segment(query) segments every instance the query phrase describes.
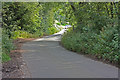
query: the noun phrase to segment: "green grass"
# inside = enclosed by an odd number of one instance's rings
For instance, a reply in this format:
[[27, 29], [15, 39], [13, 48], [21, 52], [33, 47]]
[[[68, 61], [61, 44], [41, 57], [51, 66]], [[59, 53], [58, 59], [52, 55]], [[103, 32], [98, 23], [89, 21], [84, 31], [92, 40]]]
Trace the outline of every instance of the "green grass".
[[6, 62], [12, 59], [10, 57], [8, 54], [2, 53], [2, 62]]

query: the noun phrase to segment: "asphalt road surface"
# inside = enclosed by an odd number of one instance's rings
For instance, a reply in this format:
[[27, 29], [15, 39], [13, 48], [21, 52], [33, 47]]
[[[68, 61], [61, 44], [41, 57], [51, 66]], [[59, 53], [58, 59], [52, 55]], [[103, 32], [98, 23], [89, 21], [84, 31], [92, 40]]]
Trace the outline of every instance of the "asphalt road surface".
[[33, 41], [25, 43], [22, 48], [23, 49], [26, 51], [22, 54], [24, 59], [26, 62], [30, 73], [33, 79], [34, 78], [118, 78], [118, 68], [115, 67], [107, 64], [101, 63], [103, 62], [95, 61], [93, 60], [83, 56], [84, 55], [77, 54], [73, 52], [67, 50], [60, 46], [59, 43], [61, 36], [65, 31], [66, 30], [62, 30], [62, 31], [53, 35], [44, 37], [44, 38], [37, 39]]

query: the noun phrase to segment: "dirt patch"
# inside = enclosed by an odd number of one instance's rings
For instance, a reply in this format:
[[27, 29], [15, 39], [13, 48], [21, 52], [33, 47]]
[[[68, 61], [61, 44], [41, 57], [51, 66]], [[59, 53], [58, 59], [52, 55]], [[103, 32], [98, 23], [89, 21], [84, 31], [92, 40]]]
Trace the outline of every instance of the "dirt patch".
[[30, 78], [31, 77], [27, 67], [27, 65], [22, 56], [21, 53], [25, 51], [20, 49], [22, 48], [21, 47], [23, 43], [30, 41], [35, 40], [34, 38], [24, 39], [20, 38], [13, 41], [13, 42], [16, 47], [16, 49], [11, 51], [10, 54], [11, 60], [7, 62], [3, 63], [2, 64], [3, 68], [2, 66], [2, 78]]

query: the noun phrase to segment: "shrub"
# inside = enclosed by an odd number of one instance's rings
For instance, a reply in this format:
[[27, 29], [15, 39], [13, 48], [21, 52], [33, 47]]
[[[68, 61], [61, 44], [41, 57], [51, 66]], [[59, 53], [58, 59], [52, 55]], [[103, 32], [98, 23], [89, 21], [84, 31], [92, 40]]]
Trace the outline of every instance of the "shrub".
[[49, 34], [53, 34], [59, 31], [60, 30], [58, 30], [54, 27], [49, 27], [48, 30], [49, 30]]
[[12, 38], [11, 36], [12, 39], [23, 38], [37, 38], [43, 36], [43, 32], [40, 32], [38, 31], [34, 33], [33, 34], [22, 30], [19, 30], [12, 32]]
[[2, 32], [2, 53], [1, 51], [2, 57], [2, 62], [5, 62], [10, 60], [10, 56], [9, 55], [10, 51], [14, 49], [14, 46], [11, 39], [10, 40], [7, 34], [5, 34], [5, 30], [2, 30], [3, 34]]
[[61, 23], [56, 23], [57, 25], [61, 25]]
[[79, 32], [79, 30], [72, 32], [70, 31], [65, 34], [63, 35], [65, 36], [63, 36], [61, 41], [64, 47], [70, 50], [77, 52], [81, 52], [87, 54], [97, 55], [98, 58], [100, 58], [108, 60], [111, 62], [116, 62], [114, 63], [118, 62], [118, 60], [120, 56], [119, 52], [118, 39], [117, 27], [104, 27], [103, 31], [100, 32], [100, 34], [98, 34], [94, 32], [88, 30], [87, 32], [85, 31], [82, 32], [84, 33]]
[[1, 31], [3, 32], [2, 35], [2, 48], [4, 53], [10, 53], [10, 50], [14, 49], [14, 47], [12, 41], [8, 36], [9, 35], [5, 34], [5, 30]]

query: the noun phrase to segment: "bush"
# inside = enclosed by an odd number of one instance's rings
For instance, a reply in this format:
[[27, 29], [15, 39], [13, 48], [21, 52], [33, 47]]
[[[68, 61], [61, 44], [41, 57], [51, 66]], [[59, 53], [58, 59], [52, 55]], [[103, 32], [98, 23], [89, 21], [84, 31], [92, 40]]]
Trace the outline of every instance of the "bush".
[[103, 31], [100, 32], [100, 34], [94, 33], [96, 32], [89, 31], [85, 32], [85, 31], [82, 33], [78, 31], [70, 32], [70, 31], [66, 34], [63, 36], [61, 41], [65, 48], [69, 49], [70, 50], [77, 52], [82, 52], [82, 53], [95, 55], [99, 58], [106, 59], [104, 60], [109, 60], [111, 62], [116, 62], [114, 63], [118, 62], [118, 60], [120, 56], [119, 52], [120, 52], [118, 44], [118, 38], [117, 27], [104, 27]]
[[5, 30], [2, 30], [3, 34], [2, 32], [2, 53], [1, 51], [2, 55], [2, 61], [5, 62], [10, 60], [10, 56], [9, 55], [10, 51], [14, 49], [14, 46], [11, 39], [10, 40], [7, 34], [5, 34]]
[[37, 38], [43, 36], [43, 32], [38, 32], [38, 31], [34, 33], [33, 34], [22, 30], [19, 30], [12, 32], [12, 38], [11, 36], [12, 39], [23, 38]]
[[61, 23], [56, 23], [57, 25], [61, 25]]
[[10, 53], [10, 50], [14, 49], [14, 47], [12, 41], [8, 36], [9, 35], [5, 34], [5, 30], [1, 31], [3, 32], [2, 35], [2, 48], [4, 53]]
[[49, 34], [53, 34], [59, 31], [60, 30], [58, 30], [54, 27], [50, 27], [48, 28]]

